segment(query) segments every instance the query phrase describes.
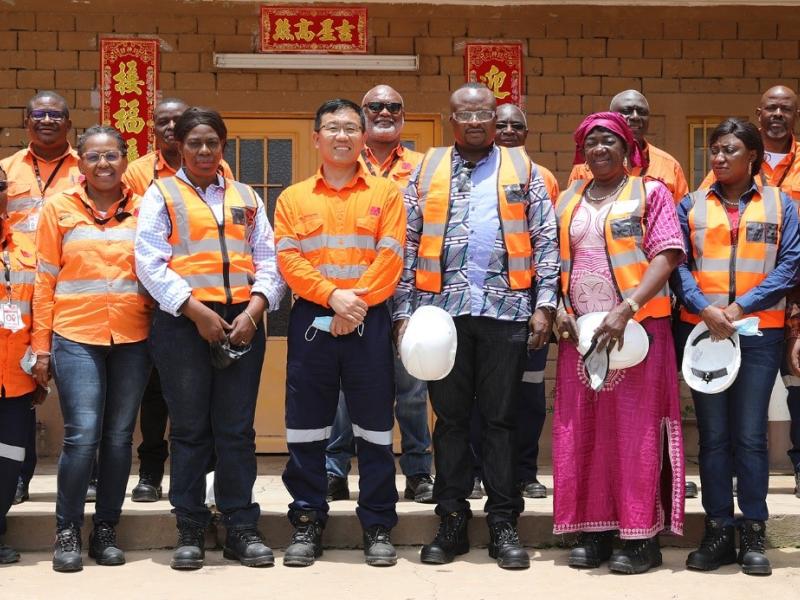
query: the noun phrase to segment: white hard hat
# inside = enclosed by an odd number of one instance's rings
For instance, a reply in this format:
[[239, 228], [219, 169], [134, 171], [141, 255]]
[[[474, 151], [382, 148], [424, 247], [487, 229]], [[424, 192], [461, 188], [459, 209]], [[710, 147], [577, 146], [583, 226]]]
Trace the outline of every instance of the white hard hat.
[[412, 314], [400, 344], [400, 358], [408, 373], [418, 379], [427, 381], [443, 379], [449, 374], [454, 364], [457, 346], [457, 334], [452, 317], [443, 309], [433, 306], [421, 306]]
[[685, 345], [682, 364], [682, 372], [685, 382], [694, 390], [709, 394], [719, 393], [731, 386], [738, 374], [741, 362], [741, 354], [738, 333], [734, 333], [731, 337], [718, 342], [712, 341], [709, 331], [705, 323], [701, 322], [693, 329], [688, 338]]
[[[637, 321], [630, 319], [626, 325], [624, 332], [623, 347], [619, 349], [616, 344], [609, 355], [609, 369], [616, 370], [633, 367], [643, 361], [647, 355], [649, 348], [649, 339], [645, 330]], [[577, 319], [579, 337], [578, 350], [584, 356], [592, 346], [592, 337], [608, 313], [604, 312], [594, 312], [583, 315]]]

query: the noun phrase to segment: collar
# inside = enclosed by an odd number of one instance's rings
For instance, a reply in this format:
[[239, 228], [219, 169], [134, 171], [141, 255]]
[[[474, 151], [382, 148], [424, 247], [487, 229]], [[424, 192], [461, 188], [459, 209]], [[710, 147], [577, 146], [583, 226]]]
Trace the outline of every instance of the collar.
[[177, 171], [173, 169], [169, 163], [165, 160], [161, 151], [158, 149], [154, 152], [156, 152], [156, 162], [155, 167], [157, 171], [161, 171], [165, 169], [175, 174]]
[[[98, 211], [94, 202], [88, 195], [86, 183], [85, 180], [73, 188], [66, 193], [78, 201], [81, 205], [81, 210], [85, 210], [84, 204], [90, 206], [94, 211]], [[111, 205], [106, 212], [109, 215], [114, 215], [117, 211], [120, 205], [124, 202], [130, 203], [134, 192], [123, 181], [121, 184], [122, 193], [122, 197]]]
[[[188, 178], [185, 172], [183, 166], [176, 172], [175, 176], [193, 188], [198, 189]], [[221, 188], [225, 188], [224, 178], [218, 171], [216, 175], [217, 180], [216, 184], [211, 184]]]
[[[793, 133], [791, 136], [791, 142], [790, 147], [785, 154], [794, 155], [796, 156], [797, 150], [797, 139]], [[759, 128], [759, 132], [761, 133], [763, 129]], [[762, 164], [766, 164], [765, 160]]]
[[359, 180], [365, 186], [368, 174], [360, 161], [356, 163], [357, 168], [355, 173], [351, 180], [348, 183], [338, 190], [334, 190], [328, 183], [323, 174], [323, 167], [321, 164], [314, 176], [314, 190], [318, 191], [323, 188], [336, 192], [355, 187], [359, 184]]
[[[761, 194], [761, 185], [753, 178], [751, 178], [751, 186], [743, 193], [739, 199], [740, 202], [749, 202], [756, 193]], [[717, 181], [716, 181], [707, 189], [706, 198], [712, 193], [719, 198], [723, 198], [725, 197], [723, 193], [721, 184]]]
[[383, 164], [379, 164], [377, 159], [374, 154], [371, 148], [367, 145], [364, 146], [364, 151], [370, 161], [373, 165], [377, 165], [381, 166], [394, 157], [402, 158], [406, 149], [400, 142], [393, 149], [388, 156], [386, 160]]
[[34, 152], [31, 144], [28, 145], [27, 152], [30, 157], [35, 157], [37, 161], [48, 163], [56, 162], [69, 155], [72, 155], [77, 161], [78, 157], [77, 153], [68, 142], [66, 151], [58, 156], [50, 160], [43, 158]]
[[[481, 159], [475, 164], [476, 167], [481, 165], [487, 162], [491, 159], [494, 159], [494, 157], [499, 151], [498, 146], [494, 143], [492, 143], [489, 153]], [[463, 159], [458, 150], [455, 144], [453, 147], [453, 155], [454, 159], [460, 163], [467, 162], [465, 159]]]

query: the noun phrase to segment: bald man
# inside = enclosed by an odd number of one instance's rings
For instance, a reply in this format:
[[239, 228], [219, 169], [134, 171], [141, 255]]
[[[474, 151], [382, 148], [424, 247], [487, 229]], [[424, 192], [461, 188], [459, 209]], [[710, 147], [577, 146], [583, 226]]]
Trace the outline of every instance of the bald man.
[[[366, 92], [361, 103], [366, 125], [366, 140], [359, 161], [360, 165], [372, 175], [391, 179], [403, 192], [412, 172], [422, 160], [423, 154], [404, 147], [401, 142], [405, 114], [403, 97], [389, 85], [378, 85]], [[400, 360], [395, 359], [396, 416], [401, 435], [401, 456], [398, 462], [406, 478], [404, 498], [421, 503], [430, 503], [433, 499], [432, 459], [430, 450], [431, 438], [428, 422], [427, 385], [408, 374]], [[326, 451], [326, 467], [328, 479], [327, 502], [349, 499], [349, 490], [347, 476], [355, 450], [352, 426], [343, 397], [341, 397]]]
[[[660, 180], [665, 184], [672, 194], [676, 204], [688, 193], [688, 186], [682, 169], [678, 161], [668, 153], [648, 142], [645, 137], [649, 129], [650, 108], [647, 99], [639, 92], [635, 90], [626, 90], [613, 97], [608, 110], [623, 115], [632, 131], [637, 142], [645, 157], [645, 166], [630, 169], [630, 174], [636, 176], [648, 176]], [[592, 177], [591, 172], [586, 164], [574, 165], [568, 184], [579, 179], [588, 179]]]

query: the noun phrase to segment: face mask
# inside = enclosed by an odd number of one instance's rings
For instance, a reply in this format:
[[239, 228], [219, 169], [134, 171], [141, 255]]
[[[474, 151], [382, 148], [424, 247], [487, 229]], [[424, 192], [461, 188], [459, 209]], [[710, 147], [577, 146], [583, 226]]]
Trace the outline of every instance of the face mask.
[[307, 329], [304, 336], [306, 341], [313, 341], [318, 331], [330, 332], [333, 316], [317, 316]]
[[759, 317], [749, 317], [733, 322], [732, 324], [739, 335], [748, 336], [762, 336], [763, 334], [759, 329], [759, 324], [760, 320]]
[[23, 356], [20, 360], [20, 366], [25, 373], [30, 375], [32, 374], [32, 370], [36, 363], [37, 359], [30, 346], [28, 346]]
[[238, 360], [250, 351], [252, 345], [238, 346], [231, 346], [227, 337], [224, 343], [214, 342], [210, 343], [211, 362], [213, 367], [217, 369], [224, 369]]

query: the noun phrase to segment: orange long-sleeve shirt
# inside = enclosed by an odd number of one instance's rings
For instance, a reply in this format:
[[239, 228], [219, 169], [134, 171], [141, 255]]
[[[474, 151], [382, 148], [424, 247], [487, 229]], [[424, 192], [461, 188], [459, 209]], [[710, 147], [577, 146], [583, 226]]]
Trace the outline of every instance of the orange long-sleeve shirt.
[[368, 292], [362, 298], [370, 307], [383, 302], [392, 295], [402, 272], [406, 224], [405, 208], [401, 194], [392, 181], [368, 175], [360, 163], [352, 180], [339, 191], [329, 187], [320, 170], [313, 176], [286, 189], [278, 198], [275, 213], [275, 234], [278, 268], [294, 294], [327, 308], [330, 294], [336, 289], [366, 288]]
[[[147, 189], [155, 178], [162, 179], [175, 176], [176, 172], [164, 159], [160, 151], [155, 150], [129, 163], [127, 168], [122, 178], [123, 183], [137, 195], [144, 195]], [[224, 178], [235, 179], [227, 162], [222, 160], [220, 164]]]
[[[631, 175], [640, 176], [648, 176], [662, 181], [670, 191], [676, 204], [680, 202], [689, 190], [681, 165], [673, 156], [649, 143], [643, 151], [649, 159], [649, 165], [646, 171], [637, 170], [631, 171]], [[593, 177], [590, 170], [586, 164], [578, 164], [573, 167], [568, 180], [568, 186], [578, 179], [589, 179]]]
[[381, 164], [368, 146], [365, 146], [358, 160], [370, 174], [394, 181], [402, 194], [414, 170], [422, 161], [424, 154], [406, 148], [399, 144]]

